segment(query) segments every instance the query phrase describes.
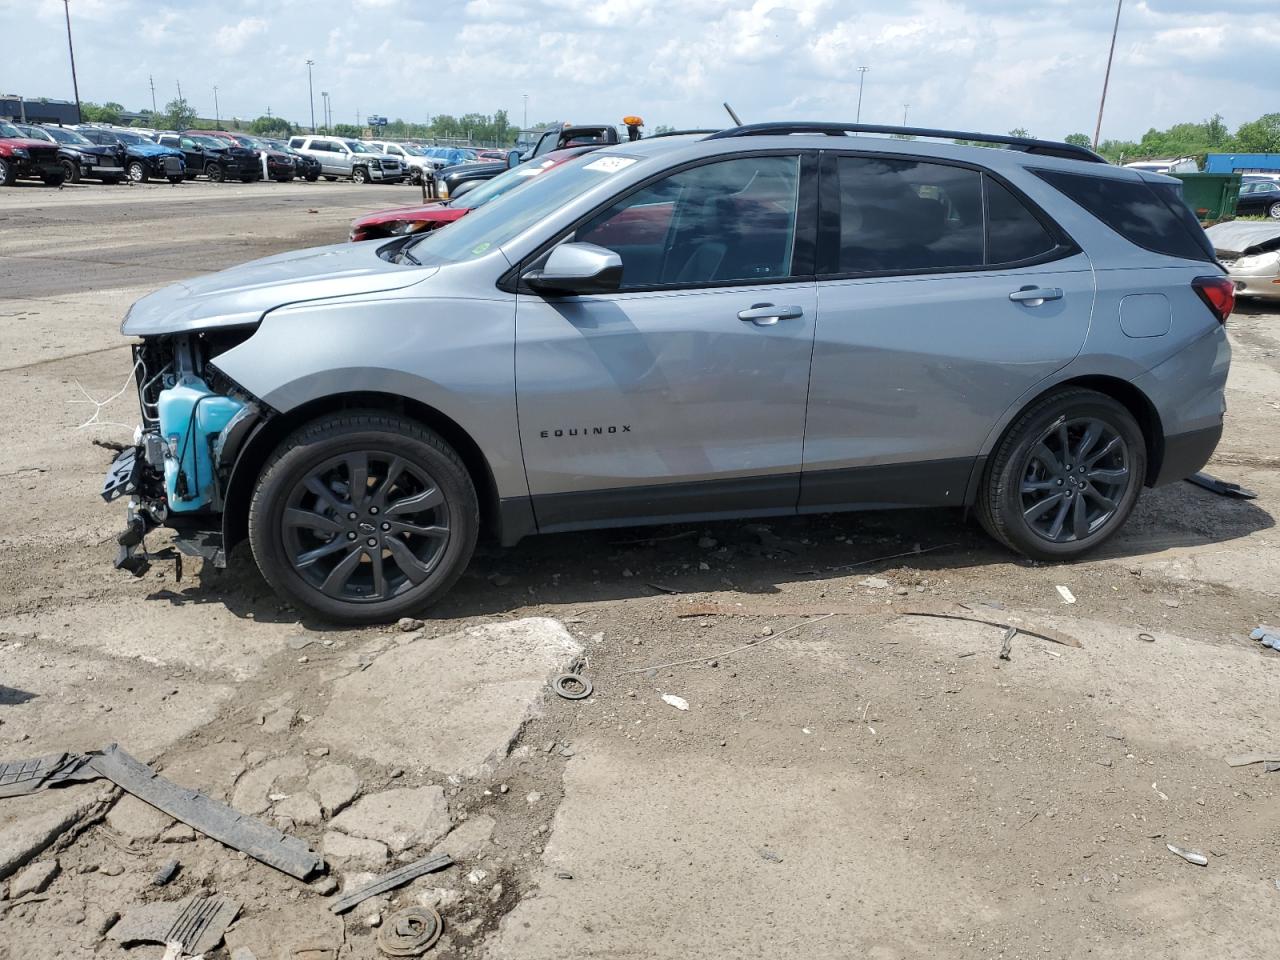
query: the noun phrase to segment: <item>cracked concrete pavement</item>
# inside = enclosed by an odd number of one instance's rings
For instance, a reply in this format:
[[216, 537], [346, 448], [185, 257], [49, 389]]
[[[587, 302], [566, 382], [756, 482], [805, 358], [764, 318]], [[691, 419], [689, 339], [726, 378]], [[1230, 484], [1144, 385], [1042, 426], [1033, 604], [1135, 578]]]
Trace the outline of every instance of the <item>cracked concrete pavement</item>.
[[[508, 551], [483, 543], [467, 575], [420, 629], [336, 629], [303, 621], [269, 592], [242, 548], [225, 571], [160, 563], [138, 581], [109, 569], [120, 511], [96, 498], [111, 453], [90, 441], [128, 439], [128, 427], [76, 428], [88, 417], [75, 384], [103, 398], [126, 382], [129, 357], [116, 327], [131, 300], [169, 281], [286, 249], [341, 240], [353, 215], [414, 200], [412, 188], [290, 184], [19, 188], [0, 192], [0, 442], [0, 496], [11, 507], [0, 516], [0, 761], [119, 743], [172, 779], [259, 816], [325, 853], [339, 888], [438, 849], [459, 862], [336, 918], [326, 908], [330, 883], [296, 881], [188, 830], [98, 782], [0, 802], [0, 959], [152, 957], [159, 948], [125, 949], [101, 936], [114, 911], [208, 891], [245, 903], [214, 960], [248, 949], [259, 960], [373, 960], [375, 924], [410, 903], [437, 906], [446, 920], [439, 958], [735, 957], [1272, 957], [1280, 948], [1280, 775], [1224, 764], [1225, 755], [1274, 747], [1280, 656], [1247, 639], [1253, 625], [1280, 622], [1280, 556], [1272, 505], [1280, 494], [1280, 309], [1244, 305], [1229, 324], [1234, 350], [1227, 430], [1211, 471], [1260, 492], [1258, 501], [1225, 500], [1184, 483], [1146, 493], [1125, 531], [1096, 555], [1067, 567], [1025, 563], [997, 548], [959, 514], [925, 511], [602, 532], [531, 539]], [[1018, 635], [1009, 661], [997, 660], [998, 628], [898, 615], [894, 606], [914, 599], [985, 604], [1082, 638], [1079, 650]], [[546, 677], [582, 655], [597, 694], [574, 704], [548, 695]], [[52, 874], [42, 892], [14, 898], [10, 886], [29, 862]], [[1167, 852], [1166, 842], [1204, 852], [1210, 865], [1198, 868]], [[172, 856], [182, 865], [170, 885], [153, 888], [150, 878]], [[133, 424], [128, 394], [102, 419]], [[875, 563], [919, 545], [944, 549]]]

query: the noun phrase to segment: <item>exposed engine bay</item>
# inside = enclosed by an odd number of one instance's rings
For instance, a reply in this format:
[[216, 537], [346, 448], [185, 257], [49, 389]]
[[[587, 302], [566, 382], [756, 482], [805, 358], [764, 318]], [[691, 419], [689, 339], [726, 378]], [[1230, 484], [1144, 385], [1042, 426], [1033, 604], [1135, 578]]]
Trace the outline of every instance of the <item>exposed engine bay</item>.
[[119, 453], [107, 473], [101, 496], [108, 501], [129, 497], [126, 528], [118, 537], [120, 548], [114, 565], [139, 575], [149, 566], [143, 543], [147, 532], [162, 524], [178, 529], [177, 545], [182, 551], [223, 565], [220, 519], [230, 472], [247, 437], [264, 416], [264, 406], [220, 373], [209, 361], [249, 337], [251, 330], [235, 329], [145, 338], [133, 347], [134, 373], [138, 389], [140, 418], [132, 446]]

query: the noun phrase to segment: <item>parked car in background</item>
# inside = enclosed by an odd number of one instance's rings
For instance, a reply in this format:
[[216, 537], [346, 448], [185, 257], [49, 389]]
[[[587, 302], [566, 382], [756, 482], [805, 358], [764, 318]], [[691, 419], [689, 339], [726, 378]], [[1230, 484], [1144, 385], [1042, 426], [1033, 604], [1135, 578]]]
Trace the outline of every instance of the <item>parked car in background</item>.
[[224, 131], [188, 130], [185, 134], [203, 136], [222, 140], [253, 152], [259, 160], [259, 170], [261, 174], [265, 162], [266, 177], [271, 180], [282, 182], [292, 181], [295, 175], [295, 165], [289, 155], [274, 149], [258, 138], [244, 134]]
[[[551, 152], [577, 146], [602, 146], [620, 143], [620, 138], [617, 129], [611, 125], [565, 125], [546, 129], [532, 147], [519, 156], [522, 162], [539, 158]], [[473, 188], [479, 183], [492, 178], [512, 167], [505, 153], [502, 160], [459, 164], [448, 167], [438, 172], [437, 179], [442, 195], [449, 197], [454, 196]]]
[[426, 154], [440, 161], [442, 166], [449, 166], [462, 163], [476, 162], [478, 158], [476, 151], [469, 148], [445, 147], [429, 147], [423, 149]]
[[[134, 303], [121, 329], [134, 343], [142, 425], [109, 471], [103, 495], [130, 498], [118, 565], [126, 566], [151, 525], [175, 526], [178, 545], [222, 563], [246, 536], [265, 580], [294, 607], [334, 621], [373, 623], [415, 614], [450, 590], [468, 565], [482, 527], [508, 545], [527, 535], [652, 523], [909, 507], [969, 509], [1005, 547], [1041, 561], [1072, 561], [1105, 543], [1123, 527], [1144, 488], [1170, 484], [1203, 468], [1222, 435], [1234, 289], [1173, 179], [1112, 166], [1084, 147], [1031, 139], [899, 128], [911, 140], [859, 135], [859, 125], [778, 123], [614, 145], [564, 163], [444, 229], [387, 241], [294, 251], [170, 286]], [[954, 137], [1000, 145], [998, 150], [956, 144]]]
[[246, 183], [261, 180], [261, 169], [257, 152], [219, 138], [184, 133], [180, 134], [161, 134], [158, 139], [159, 144], [178, 148], [183, 152], [186, 163], [186, 176], [191, 179], [203, 174], [215, 183], [234, 178]]
[[389, 141], [362, 141], [374, 150], [398, 159], [404, 167], [411, 182], [418, 184], [433, 175], [437, 168], [435, 163], [426, 156], [422, 148], [407, 144], [401, 144]]
[[182, 183], [186, 176], [186, 163], [183, 151], [176, 147], [158, 144], [142, 134], [131, 131], [85, 126], [81, 125], [76, 130], [92, 142], [101, 145], [122, 145], [125, 151], [125, 169], [127, 178], [134, 182], [147, 182], [150, 178], [166, 179], [172, 184]]
[[1229, 276], [1235, 284], [1237, 296], [1280, 302], [1280, 220], [1265, 222], [1237, 220], [1211, 225], [1206, 231], [1220, 262], [1227, 270]]
[[1280, 221], [1280, 183], [1269, 180], [1254, 180], [1241, 185], [1235, 212], [1239, 215], [1262, 215]]
[[34, 139], [23, 134], [15, 125], [0, 120], [0, 186], [14, 186], [19, 178], [39, 178], [48, 186], [61, 186], [66, 176], [57, 147], [43, 139]]
[[56, 144], [65, 175], [65, 182], [77, 183], [83, 178], [96, 179], [109, 184], [119, 183], [125, 178], [125, 150], [119, 145], [97, 145], [74, 130], [62, 127], [27, 124], [15, 124], [25, 136]]
[[351, 242], [426, 232], [455, 221], [473, 210], [527, 182], [533, 177], [545, 172], [578, 155], [598, 149], [597, 147], [578, 147], [546, 154], [541, 159], [523, 164], [509, 170], [454, 199], [390, 209], [369, 214], [354, 221], [349, 236]]
[[290, 146], [317, 159], [321, 164], [323, 176], [330, 181], [348, 177], [357, 183], [386, 182], [401, 182], [408, 174], [399, 159], [376, 151], [357, 140], [328, 136], [293, 136], [289, 141]]
[[295, 167], [295, 177], [310, 182], [315, 182], [320, 178], [322, 170], [320, 163], [313, 157], [294, 149], [282, 140], [267, 138], [259, 138], [278, 151], [286, 154], [293, 160]]

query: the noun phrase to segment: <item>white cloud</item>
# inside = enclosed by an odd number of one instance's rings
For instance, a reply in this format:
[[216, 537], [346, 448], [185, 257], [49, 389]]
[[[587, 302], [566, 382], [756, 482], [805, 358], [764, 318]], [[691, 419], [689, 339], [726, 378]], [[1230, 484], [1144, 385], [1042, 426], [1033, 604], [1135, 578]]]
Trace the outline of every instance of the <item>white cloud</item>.
[[[71, 7], [81, 94], [88, 100], [150, 105], [149, 75], [160, 90], [173, 91], [177, 82], [197, 110], [211, 111], [213, 85], [218, 85], [223, 114], [251, 118], [267, 110], [301, 122], [309, 117], [306, 59], [314, 59], [314, 92], [330, 91], [340, 121], [353, 122], [357, 111], [412, 119], [505, 109], [518, 120], [528, 93], [530, 120], [615, 121], [637, 111], [653, 125], [714, 126], [726, 121], [720, 102], [728, 99], [745, 119], [853, 119], [861, 64], [868, 66], [862, 116], [866, 122], [897, 122], [910, 102], [910, 120], [925, 125], [1003, 131], [1019, 125], [1045, 137], [1092, 129], [1114, 13], [1114, 0], [924, 0], [557, 0], [469, 0], [444, 6], [412, 0], [224, 0], [216, 5], [158, 0], [76, 0]], [[1273, 0], [1222, 0], [1206, 18], [1202, 0], [1131, 0], [1124, 9], [1103, 135], [1135, 136], [1148, 128], [1222, 112], [1232, 126], [1273, 108], [1280, 97], [1280, 35], [1253, 28]], [[8, 50], [55, 50], [64, 43], [61, 0], [0, 0]], [[18, 56], [14, 70], [31, 96], [70, 97], [70, 74], [60, 56]]]

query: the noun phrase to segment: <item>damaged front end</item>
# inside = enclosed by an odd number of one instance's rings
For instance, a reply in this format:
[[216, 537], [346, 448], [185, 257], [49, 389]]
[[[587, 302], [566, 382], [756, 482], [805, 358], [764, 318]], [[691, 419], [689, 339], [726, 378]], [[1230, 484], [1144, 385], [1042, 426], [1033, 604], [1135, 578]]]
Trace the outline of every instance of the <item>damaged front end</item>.
[[107, 502], [128, 497], [126, 527], [119, 535], [115, 566], [140, 576], [150, 565], [144, 539], [149, 531], [161, 525], [177, 530], [176, 546], [183, 553], [226, 565], [221, 522], [230, 472], [246, 439], [265, 414], [263, 405], [224, 376], [210, 363], [211, 359], [244, 341], [253, 332], [247, 328], [148, 336], [133, 347], [134, 371], [138, 388], [141, 423], [135, 431], [134, 444], [117, 455], [107, 473], [101, 494]]

